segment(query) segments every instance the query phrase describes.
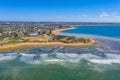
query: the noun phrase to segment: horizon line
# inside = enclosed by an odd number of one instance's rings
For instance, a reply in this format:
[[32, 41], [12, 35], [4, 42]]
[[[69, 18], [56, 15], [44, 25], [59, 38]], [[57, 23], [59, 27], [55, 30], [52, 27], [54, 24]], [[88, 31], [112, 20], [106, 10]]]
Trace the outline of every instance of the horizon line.
[[20, 20], [16, 21], [10, 20], [12, 21], [8, 20], [9, 21], [5, 20], [5, 21], [0, 20], [0, 22], [49, 22], [53, 23], [51, 22], [62, 23], [120, 23], [120, 22], [98, 22], [100, 21], [96, 22], [92, 22], [86, 21], [87, 22], [83, 21], [85, 22], [81, 21], [18, 21]]

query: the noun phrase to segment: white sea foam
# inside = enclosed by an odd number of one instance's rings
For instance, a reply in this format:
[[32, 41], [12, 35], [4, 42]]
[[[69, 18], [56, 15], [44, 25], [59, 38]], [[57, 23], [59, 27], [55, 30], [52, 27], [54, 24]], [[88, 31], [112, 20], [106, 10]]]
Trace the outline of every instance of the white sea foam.
[[116, 59], [120, 59], [120, 54], [105, 54], [106, 56], [106, 58]]
[[[42, 62], [49, 62], [47, 63], [52, 62], [63, 62], [68, 61], [72, 63], [76, 63], [83, 59], [87, 60], [92, 63], [99, 64], [110, 64], [115, 63], [120, 64], [120, 54], [103, 54], [106, 56], [102, 57], [97, 55], [91, 54], [93, 53], [83, 54], [68, 53], [57, 53], [53, 56], [49, 56], [49, 54], [39, 54], [41, 55], [32, 54], [18, 53], [20, 54], [14, 53], [10, 53], [6, 54], [0, 54], [0, 61], [7, 60], [12, 60], [16, 58], [20, 58], [21, 61], [27, 63], [38, 64]], [[39, 57], [37, 58], [39, 59], [35, 59], [36, 56], [41, 56]]]
[[[70, 53], [72, 54], [66, 53], [56, 53], [56, 57], [54, 58], [55, 57], [51, 58], [48, 58], [50, 57], [46, 54], [42, 54], [40, 55], [41, 57], [40, 61], [42, 58], [42, 61], [49, 62], [61, 62], [68, 61], [72, 63], [76, 63], [83, 59], [84, 59], [88, 60], [93, 58], [96, 59], [100, 59], [101, 57], [95, 55], [89, 54], [82, 54], [78, 55], [80, 54], [76, 54]], [[38, 64], [38, 61], [37, 62]]]
[[89, 59], [90, 62], [100, 64], [106, 64], [119, 63], [120, 65], [120, 54], [106, 54], [105, 53], [106, 57], [105, 59]]
[[104, 60], [98, 59], [90, 59], [89, 61], [93, 63], [102, 64], [109, 64], [116, 63], [120, 63], [120, 60], [116, 59], [102, 59]]
[[40, 62], [42, 58], [42, 61], [49, 62], [64, 62], [62, 61], [76, 62], [80, 61], [81, 59], [85, 59], [93, 63], [102, 64], [107, 64], [116, 63], [120, 63], [120, 59], [119, 61], [120, 57], [120, 55], [114, 54], [106, 54], [106, 59], [103, 59], [102, 57], [95, 55], [88, 53], [90, 54], [82, 54], [78, 55], [80, 54], [76, 54], [70, 53], [72, 54], [66, 53], [56, 53], [56, 57], [55, 58], [53, 57], [54, 58], [49, 58], [48, 54], [41, 54], [40, 57], [41, 59], [35, 61], [34, 60], [34, 56], [36, 55], [32, 54], [22, 54], [22, 57], [20, 58], [22, 62], [23, 61], [29, 63], [30, 63], [31, 60], [31, 64], [33, 60], [35, 63], [40, 63]]
[[42, 54], [39, 56], [43, 59], [48, 59], [48, 54]]
[[56, 59], [50, 59], [46, 60], [43, 61], [47, 62], [62, 62], [64, 60]]
[[15, 52], [15, 54], [10, 53], [12, 54], [0, 54], [0, 61], [11, 60], [16, 58], [17, 57]]
[[0, 61], [7, 60], [11, 60], [16, 58], [16, 56], [4, 56], [0, 58]]
[[21, 54], [20, 60], [24, 62], [29, 62], [33, 60], [35, 56], [35, 54], [27, 54], [21, 53], [20, 56]]
[[61, 53], [56, 53], [56, 57], [60, 59], [78, 59], [79, 57], [79, 55], [77, 54], [73, 54], [65, 53], [67, 54]]
[[93, 58], [97, 59], [102, 57], [95, 55], [88, 53], [90, 54], [82, 54], [78, 56], [82, 59], [89, 59]]

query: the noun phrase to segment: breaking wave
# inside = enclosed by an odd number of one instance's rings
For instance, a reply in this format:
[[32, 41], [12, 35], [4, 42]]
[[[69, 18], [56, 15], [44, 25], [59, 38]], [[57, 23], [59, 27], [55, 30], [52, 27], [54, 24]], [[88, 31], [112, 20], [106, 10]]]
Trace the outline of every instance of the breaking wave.
[[33, 54], [19, 53], [20, 54], [16, 53], [7, 53], [5, 54], [0, 54], [0, 61], [4, 61], [13, 60], [17, 58], [22, 62], [28, 63], [31, 64], [37, 64], [41, 63], [45, 62], [43, 63], [48, 62], [46, 63], [53, 62], [51, 63], [55, 62], [53, 63], [63, 62], [63, 63], [67, 61], [73, 63], [77, 63], [84, 59], [85, 61], [86, 59], [89, 63], [102, 64], [110, 64], [115, 63], [120, 64], [120, 54], [111, 54], [107, 53], [109, 54], [104, 54], [104, 56], [100, 56], [95, 54], [90, 53], [86, 54], [82, 54], [70, 53], [55, 53], [51, 54], [53, 53], [49, 54], [45, 53], [46, 54], [38, 54], [40, 55], [36, 54]]

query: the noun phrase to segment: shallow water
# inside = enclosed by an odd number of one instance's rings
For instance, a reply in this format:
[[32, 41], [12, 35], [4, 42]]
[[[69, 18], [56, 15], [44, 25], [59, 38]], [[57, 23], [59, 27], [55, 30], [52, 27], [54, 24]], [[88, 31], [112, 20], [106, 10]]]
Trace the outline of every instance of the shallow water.
[[[107, 79], [112, 80], [119, 80], [120, 72], [120, 68], [119, 70], [120, 64], [120, 53], [114, 50], [110, 50], [107, 48], [106, 47], [95, 44], [95, 45], [80, 47], [65, 47], [53, 46], [35, 47], [28, 47], [20, 48], [12, 50], [9, 52], [1, 52], [0, 55], [0, 80], [62, 80], [105, 80]], [[116, 54], [111, 54], [114, 53]], [[97, 78], [100, 77], [99, 79]]]

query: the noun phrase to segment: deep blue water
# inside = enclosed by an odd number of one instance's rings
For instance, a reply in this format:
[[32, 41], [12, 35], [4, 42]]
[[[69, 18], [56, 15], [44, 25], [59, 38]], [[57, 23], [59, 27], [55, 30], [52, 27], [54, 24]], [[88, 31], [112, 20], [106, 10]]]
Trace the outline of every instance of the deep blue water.
[[74, 26], [73, 29], [65, 30], [61, 32], [67, 33], [80, 34], [87, 34], [98, 35], [102, 36], [115, 37], [120, 37], [120, 26], [105, 26], [101, 25], [103, 26]]

